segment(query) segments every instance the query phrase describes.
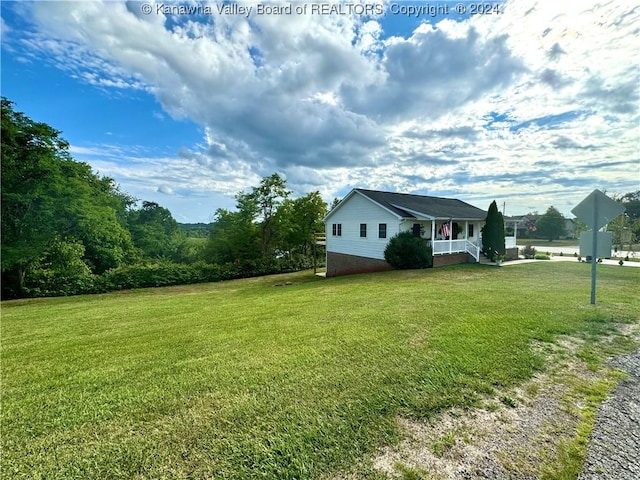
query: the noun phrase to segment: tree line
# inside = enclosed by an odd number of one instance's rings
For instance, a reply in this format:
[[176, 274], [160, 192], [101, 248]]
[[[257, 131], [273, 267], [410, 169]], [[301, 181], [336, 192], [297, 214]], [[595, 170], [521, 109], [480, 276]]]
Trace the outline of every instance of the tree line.
[[[236, 210], [219, 209], [215, 211], [212, 224], [179, 225], [168, 210], [155, 202], [139, 201], [120, 189], [113, 179], [96, 175], [88, 164], [74, 160], [69, 153], [69, 144], [56, 129], [14, 110], [14, 103], [2, 96], [1, 143], [1, 244], [2, 298], [99, 292], [119, 289], [217, 280], [296, 270], [312, 266], [314, 233], [324, 231], [322, 220], [327, 212], [327, 205], [317, 191], [294, 199], [283, 178], [276, 173], [261, 180], [260, 184], [236, 194]], [[640, 190], [615, 198], [627, 208], [625, 215], [617, 218], [608, 226], [617, 245], [630, 244], [640, 239]], [[565, 219], [553, 206], [535, 222], [536, 234], [552, 240], [565, 234]], [[492, 251], [503, 252], [504, 243], [494, 245]], [[485, 242], [493, 236], [487, 227]], [[504, 231], [494, 236], [504, 238]]]
[[[166, 284], [167, 280], [158, 277], [159, 265], [172, 282], [216, 280], [309, 267], [315, 231], [323, 230], [322, 219], [328, 210], [318, 191], [295, 199], [286, 187], [286, 180], [277, 174], [266, 177], [249, 192], [236, 194], [237, 212], [218, 208], [209, 229], [203, 224], [195, 228], [181, 228], [169, 210], [155, 202], [139, 201], [120, 189], [113, 179], [95, 174], [88, 164], [74, 160], [69, 153], [69, 144], [56, 129], [15, 110], [13, 102], [2, 96], [1, 140], [2, 174], [1, 210], [2, 298], [106, 291], [121, 288]], [[138, 281], [124, 281], [125, 271]], [[228, 264], [225, 268], [211, 268]]]

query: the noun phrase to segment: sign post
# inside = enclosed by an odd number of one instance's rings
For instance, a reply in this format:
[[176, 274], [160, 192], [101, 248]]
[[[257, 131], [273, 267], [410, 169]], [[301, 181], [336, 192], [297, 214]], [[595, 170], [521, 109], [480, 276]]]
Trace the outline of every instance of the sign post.
[[591, 304], [595, 304], [596, 296], [596, 275], [598, 230], [625, 211], [624, 207], [607, 196], [599, 190], [596, 189], [570, 211], [586, 224], [592, 228], [591, 282]]
[[595, 226], [597, 222], [598, 214], [598, 200], [596, 199], [593, 203], [593, 225], [592, 232], [593, 230], [592, 241], [591, 270], [591, 291], [590, 302], [593, 306], [596, 302], [596, 276], [597, 254], [597, 234], [600, 227], [596, 228]]

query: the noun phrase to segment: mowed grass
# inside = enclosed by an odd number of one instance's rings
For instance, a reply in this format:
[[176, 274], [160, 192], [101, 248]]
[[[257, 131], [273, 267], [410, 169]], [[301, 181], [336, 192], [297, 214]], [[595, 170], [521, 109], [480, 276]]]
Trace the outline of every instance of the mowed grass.
[[328, 478], [340, 472], [375, 478], [370, 459], [379, 447], [397, 442], [396, 415], [424, 418], [451, 406], [472, 407], [495, 388], [518, 384], [545, 366], [545, 359], [531, 348], [533, 341], [553, 341], [560, 333], [593, 337], [613, 331], [615, 322], [638, 323], [640, 269], [598, 266], [598, 305], [589, 305], [590, 265], [566, 263], [540, 263], [501, 267], [465, 265], [418, 271], [401, 271], [327, 279], [315, 277], [309, 272], [211, 284], [143, 290], [103, 295], [6, 302], [2, 304], [2, 478], [93, 478], [97, 479], [194, 478]]

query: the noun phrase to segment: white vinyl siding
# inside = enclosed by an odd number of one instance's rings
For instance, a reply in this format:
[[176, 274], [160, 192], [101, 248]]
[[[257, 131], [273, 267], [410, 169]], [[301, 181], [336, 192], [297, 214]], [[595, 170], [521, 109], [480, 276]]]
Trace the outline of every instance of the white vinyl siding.
[[[473, 236], [469, 236], [466, 238], [472, 242], [477, 244], [480, 236], [480, 232], [484, 222], [469, 222], [469, 225], [473, 225]], [[467, 231], [467, 236], [469, 232], [470, 231]]]
[[[390, 238], [398, 233], [400, 221], [396, 216], [357, 193], [350, 197], [331, 216], [327, 221], [327, 251], [384, 260], [384, 250]], [[333, 223], [342, 225], [342, 236], [331, 236], [331, 227]], [[387, 223], [387, 238], [378, 238], [378, 228], [381, 223]], [[360, 237], [361, 225], [366, 223], [367, 237]]]

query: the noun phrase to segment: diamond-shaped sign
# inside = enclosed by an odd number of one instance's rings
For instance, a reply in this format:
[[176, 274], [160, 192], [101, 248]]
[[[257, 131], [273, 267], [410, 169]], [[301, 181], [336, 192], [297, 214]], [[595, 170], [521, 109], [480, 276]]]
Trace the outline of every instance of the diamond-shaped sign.
[[597, 188], [575, 207], [570, 211], [586, 224], [593, 229], [598, 230], [608, 223], [620, 214], [624, 213], [625, 209], [620, 203], [616, 202], [599, 190]]

